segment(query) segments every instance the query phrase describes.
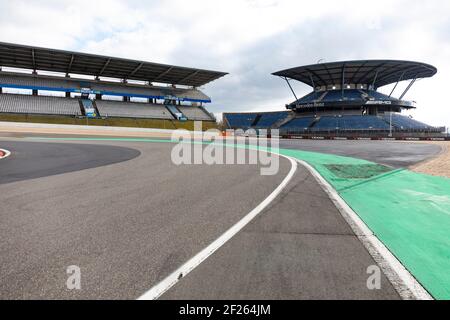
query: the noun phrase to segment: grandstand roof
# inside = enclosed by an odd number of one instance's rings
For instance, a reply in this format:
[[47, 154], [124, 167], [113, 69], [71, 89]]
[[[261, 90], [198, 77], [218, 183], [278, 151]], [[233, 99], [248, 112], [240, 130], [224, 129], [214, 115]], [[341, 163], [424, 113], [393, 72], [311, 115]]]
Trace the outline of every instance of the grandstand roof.
[[437, 69], [430, 65], [424, 63], [407, 61], [391, 60], [361, 60], [357, 61], [348, 61], [325, 63], [298, 67], [277, 72], [272, 75], [297, 80], [313, 87], [333, 85], [340, 85], [344, 78], [344, 84], [362, 84], [373, 85], [377, 88], [390, 84], [395, 83], [400, 80], [408, 80], [431, 77], [437, 73]]
[[128, 79], [189, 86], [199, 87], [227, 75], [227, 73], [214, 71], [168, 65], [127, 59], [82, 53], [51, 49], [0, 42], [0, 66], [37, 70], [98, 76], [122, 79]]

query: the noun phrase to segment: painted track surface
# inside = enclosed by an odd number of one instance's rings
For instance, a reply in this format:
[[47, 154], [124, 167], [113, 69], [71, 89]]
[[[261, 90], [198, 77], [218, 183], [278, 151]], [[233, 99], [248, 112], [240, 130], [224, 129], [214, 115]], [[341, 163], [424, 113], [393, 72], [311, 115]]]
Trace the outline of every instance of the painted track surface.
[[94, 168], [130, 160], [137, 157], [141, 154], [138, 150], [125, 147], [107, 146], [100, 146], [81, 144], [72, 144], [69, 149], [65, 144], [38, 143], [23, 141], [19, 141], [11, 142], [2, 140], [1, 145], [6, 148], [10, 148], [14, 153], [14, 160], [6, 158], [0, 167], [0, 184], [32, 179]]
[[[288, 162], [283, 162], [280, 175], [270, 178], [260, 177], [258, 167], [241, 166], [221, 167], [175, 167], [170, 165], [170, 146], [163, 144], [103, 142], [82, 144], [92, 146], [106, 145], [140, 151], [141, 156], [128, 161], [80, 171], [76, 171], [0, 185], [1, 199], [5, 209], [1, 216], [1, 253], [3, 263], [1, 267], [1, 298], [14, 298], [133, 299], [143, 293], [216, 238], [263, 200], [279, 183], [289, 171]], [[366, 289], [367, 267], [375, 263], [345, 223], [337, 210], [309, 174], [302, 168], [284, 194], [268, 210], [221, 250], [170, 291], [164, 298], [226, 298], [297, 299], [302, 298], [397, 299], [398, 295], [384, 277], [381, 291], [370, 291]], [[65, 268], [74, 264], [82, 267], [84, 285], [82, 292], [68, 292], [65, 288]], [[77, 148], [80, 143], [60, 144], [70, 148]], [[13, 153], [15, 140], [9, 148]]]
[[399, 299], [398, 294], [383, 274], [381, 281], [381, 290], [371, 290], [367, 288], [368, 268], [376, 264], [329, 198], [309, 172], [301, 166], [294, 179], [280, 197], [275, 200], [272, 205], [217, 253], [201, 265], [161, 298], [166, 300], [177, 299], [232, 299], [247, 300], [260, 299], [264, 300], [331, 299], [371, 300], [382, 299], [392, 300]]
[[350, 157], [367, 160], [373, 162], [390, 166], [396, 168], [405, 168], [414, 165], [432, 157], [436, 156], [441, 153], [441, 147], [437, 145], [422, 144], [402, 142], [384, 141], [342, 141], [312, 140], [280, 140], [280, 148], [302, 150]]
[[[0, 215], [0, 254], [2, 262], [0, 266], [0, 299], [135, 299], [219, 236], [254, 208], [278, 186], [290, 169], [290, 163], [282, 159], [280, 173], [273, 177], [260, 176], [258, 166], [187, 166], [175, 167], [170, 159], [172, 144], [128, 143], [113, 142], [113, 148], [122, 147], [139, 150], [140, 156], [131, 160], [95, 168], [44, 177], [0, 184], [0, 194], [2, 209]], [[80, 266], [82, 273], [82, 291], [69, 292], [66, 288], [66, 268], [72, 265]], [[49, 147], [48, 151], [54, 150], [52, 143], [33, 142], [41, 149]], [[79, 143], [66, 143], [65, 148], [79, 150]], [[9, 146], [14, 155], [7, 161], [14, 161], [16, 148], [13, 141]], [[83, 143], [90, 146], [109, 145], [104, 143]], [[33, 157], [30, 162], [39, 162], [39, 158]]]

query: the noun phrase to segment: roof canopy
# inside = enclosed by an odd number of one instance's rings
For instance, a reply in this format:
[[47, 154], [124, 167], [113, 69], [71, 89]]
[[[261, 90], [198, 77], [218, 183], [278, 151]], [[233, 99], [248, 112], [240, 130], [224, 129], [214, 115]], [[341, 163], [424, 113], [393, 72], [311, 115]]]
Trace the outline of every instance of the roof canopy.
[[430, 65], [417, 62], [390, 60], [362, 60], [360, 61], [350, 61], [326, 63], [299, 67], [294, 68], [274, 73], [273, 75], [287, 78], [297, 80], [313, 87], [327, 86], [332, 85], [351, 84], [362, 84], [373, 85], [377, 88], [400, 81], [431, 77], [437, 73], [437, 69]]
[[227, 75], [227, 73], [221, 72], [175, 66], [104, 56], [58, 50], [13, 44], [5, 43], [0, 42], [0, 66], [57, 72], [78, 74], [123, 79], [128, 79], [188, 86], [199, 87]]

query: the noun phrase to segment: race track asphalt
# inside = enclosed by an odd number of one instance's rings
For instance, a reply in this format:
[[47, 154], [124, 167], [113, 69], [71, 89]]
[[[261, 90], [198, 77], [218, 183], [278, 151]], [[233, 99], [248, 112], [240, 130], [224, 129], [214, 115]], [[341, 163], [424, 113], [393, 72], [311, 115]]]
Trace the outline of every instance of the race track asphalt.
[[435, 156], [441, 153], [441, 147], [437, 145], [413, 143], [409, 142], [393, 141], [340, 140], [280, 140], [280, 146], [281, 148], [302, 150], [351, 157], [366, 160], [396, 168], [406, 168]]
[[[83, 143], [96, 148], [102, 145], [102, 152], [85, 156], [84, 170], [74, 171], [70, 165], [67, 173], [50, 174], [47, 170], [47, 176], [0, 184], [0, 299], [135, 299], [221, 235], [261, 202], [280, 184], [290, 169], [290, 163], [286, 160], [281, 161], [279, 174], [275, 176], [261, 176], [259, 166], [175, 166], [170, 159], [172, 144], [130, 143]], [[15, 172], [32, 164], [36, 168], [47, 167], [39, 161], [47, 162], [53, 153], [64, 145], [64, 154], [71, 155], [82, 151], [88, 153], [90, 148], [80, 149], [80, 143], [54, 143], [29, 142], [36, 145], [29, 148], [42, 152], [27, 156], [28, 164], [22, 161], [15, 162], [17, 152], [25, 146], [21, 141], [0, 141], [2, 145], [7, 145], [12, 154], [2, 165], [9, 167], [8, 172]], [[82, 274], [82, 291], [68, 291], [66, 287], [67, 277], [66, 268], [73, 265], [80, 266]], [[111, 157], [116, 154], [122, 162], [97, 167], [104, 157]], [[40, 158], [38, 154], [45, 154], [45, 150], [51, 153]], [[102, 159], [93, 162], [91, 156]], [[96, 167], [88, 169], [91, 164]], [[130, 157], [139, 154], [137, 158]]]
[[[291, 168], [289, 161], [282, 159], [279, 173], [274, 176], [260, 176], [260, 166], [250, 165], [208, 166], [204, 165], [174, 166], [170, 157], [173, 145], [164, 143], [106, 141], [98, 142], [38, 142], [25, 139], [0, 138], [0, 147], [12, 151], [12, 157], [0, 161], [0, 299], [136, 299], [221, 235], [260, 203], [280, 184]], [[353, 233], [332, 203], [305, 168], [300, 167], [288, 187], [267, 209], [240, 233], [167, 293], [162, 299], [399, 299], [398, 295], [384, 275], [381, 290], [367, 290], [367, 267], [376, 264]], [[439, 153], [438, 148], [422, 148], [415, 144], [397, 144], [380, 153], [381, 145], [362, 142], [352, 146], [340, 141], [333, 145], [305, 143], [301, 140], [290, 147], [314, 151], [365, 157], [393, 166], [412, 164]], [[66, 268], [72, 265], [80, 266], [82, 274], [82, 291], [68, 291]]]

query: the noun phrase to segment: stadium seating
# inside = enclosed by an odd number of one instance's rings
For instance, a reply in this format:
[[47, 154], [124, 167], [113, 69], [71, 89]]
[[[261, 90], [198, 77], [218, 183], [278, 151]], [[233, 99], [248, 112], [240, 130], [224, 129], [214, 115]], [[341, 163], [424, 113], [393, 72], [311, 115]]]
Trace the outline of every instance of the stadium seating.
[[317, 92], [313, 92], [302, 98], [297, 101], [297, 103], [303, 104], [317, 102], [330, 102], [346, 100], [363, 100], [361, 91], [354, 89], [345, 89], [342, 97], [342, 90], [334, 90]]
[[382, 119], [376, 116], [360, 116], [352, 115], [350, 116], [329, 116], [321, 117], [317, 123], [312, 127], [312, 131], [324, 131], [347, 130], [389, 130], [389, 125]]
[[179, 120], [182, 119], [186, 120], [187, 118], [185, 116], [176, 106], [172, 105], [166, 105], [166, 107], [172, 114], [175, 118]]
[[178, 110], [183, 113], [183, 115], [187, 117], [188, 120], [201, 121], [215, 121], [215, 119], [210, 115], [205, 112], [202, 108], [190, 106], [177, 106]]
[[141, 97], [159, 97], [162, 99], [167, 96], [171, 96], [190, 101], [210, 101], [210, 98], [200, 91], [195, 89], [185, 89], [166, 87], [148, 86], [133, 84], [127, 84], [116, 82], [109, 82], [75, 79], [59, 77], [38, 77], [30, 75], [23, 75], [8, 73], [0, 73], [0, 86], [14, 85], [21, 87], [31, 87], [51, 89], [59, 91], [74, 91], [78, 92], [83, 88], [89, 88], [90, 90], [97, 91], [103, 94], [110, 95], [121, 95]]
[[[368, 115], [326, 115], [317, 117], [307, 116], [295, 118], [289, 121], [290, 117], [288, 112], [279, 112], [277, 113], [259, 113], [237, 114], [225, 114], [225, 117], [228, 121], [230, 128], [237, 129], [237, 128], [248, 129], [252, 127], [256, 129], [268, 129], [273, 128], [276, 124], [281, 125], [280, 132], [319, 132], [352, 131], [390, 131], [389, 115], [380, 116]], [[399, 114], [393, 114], [392, 121], [394, 131], [420, 131], [441, 132], [443, 128], [435, 128]]]
[[298, 100], [297, 103], [304, 104], [308, 103], [312, 103], [317, 100], [319, 100], [321, 96], [322, 96], [324, 92], [313, 92]]
[[341, 124], [340, 119], [337, 117], [321, 117], [320, 119], [315, 125], [312, 129], [314, 131], [325, 131], [336, 130], [339, 128], [344, 128]]
[[[392, 122], [393, 126], [397, 129], [404, 130], [421, 130], [434, 129], [434, 128], [423, 123], [415, 120], [408, 117], [399, 115], [397, 114], [393, 114], [392, 117]], [[388, 124], [390, 121], [390, 115], [386, 115], [385, 114], [384, 119]]]
[[81, 109], [78, 100], [74, 99], [54, 97], [23, 95], [9, 94], [0, 94], [0, 113], [13, 113], [32, 114], [55, 115], [62, 115], [81, 116]]
[[344, 99], [347, 100], [362, 100], [362, 95], [360, 91], [359, 90], [355, 90], [351, 89], [353, 90], [344, 90]]
[[164, 106], [141, 103], [127, 102], [112, 101], [102, 100], [97, 100], [96, 104], [100, 114], [103, 117], [112, 117], [135, 118], [144, 118], [163, 119], [172, 120], [174, 119], [170, 112]]
[[288, 130], [292, 131], [299, 130], [303, 130], [303, 131], [308, 129], [314, 121], [316, 119], [313, 117], [305, 117], [301, 118], [296, 118], [284, 125], [279, 129], [284, 130]]
[[237, 129], [243, 129], [245, 130], [250, 128], [256, 119], [257, 115], [258, 114], [247, 114], [243, 113], [245, 114], [226, 114], [225, 116], [230, 128]]
[[256, 123], [255, 128], [270, 128], [278, 122], [286, 118], [287, 118], [288, 114], [287, 112], [277, 112], [275, 113], [265, 113], [261, 114], [261, 116], [258, 122]]
[[39, 78], [31, 76], [27, 76], [4, 74], [0, 74], [0, 84], [11, 84], [20, 86], [33, 87], [42, 87], [60, 89], [80, 89], [79, 83], [62, 78], [61, 79], [55, 78]]
[[389, 125], [384, 121], [380, 118], [376, 116], [344, 116], [343, 118], [344, 124], [344, 128], [348, 130], [389, 130]]
[[375, 91], [371, 90], [367, 92], [366, 93], [370, 96], [368, 97], [372, 98], [376, 100], [383, 101], [397, 101], [399, 100], [393, 97], [389, 97], [389, 96], [382, 93]]
[[322, 100], [322, 102], [329, 102], [342, 100], [342, 91], [340, 90], [331, 90], [333, 91], [328, 91], [328, 92]]

